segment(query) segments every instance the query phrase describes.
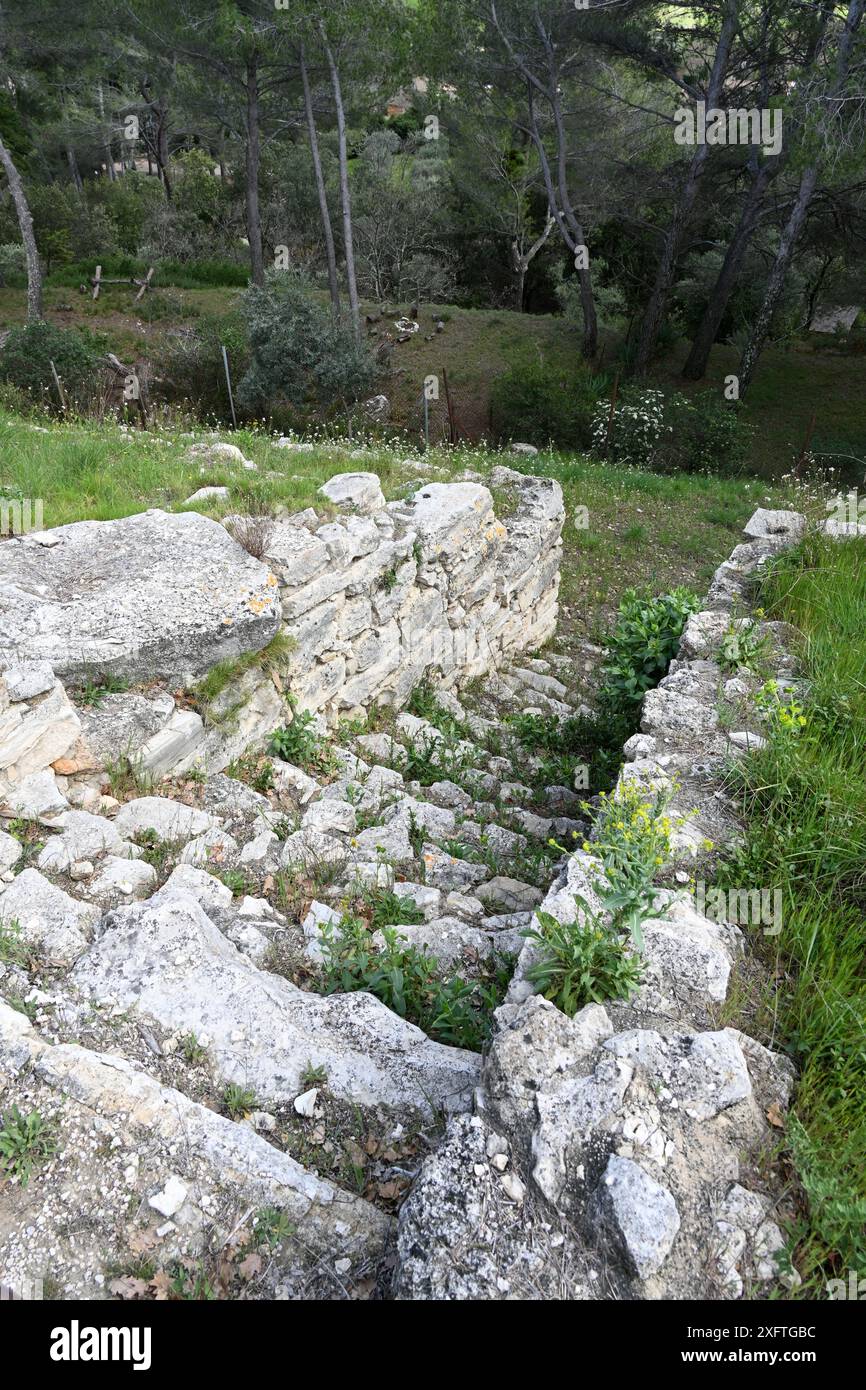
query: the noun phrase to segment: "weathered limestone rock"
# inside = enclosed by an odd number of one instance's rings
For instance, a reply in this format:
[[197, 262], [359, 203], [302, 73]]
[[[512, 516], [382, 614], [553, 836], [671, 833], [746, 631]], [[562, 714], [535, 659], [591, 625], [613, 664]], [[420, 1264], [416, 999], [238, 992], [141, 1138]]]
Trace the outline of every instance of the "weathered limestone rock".
[[[129, 1259], [130, 1206], [170, 1216], [158, 1254], [168, 1265], [186, 1249], [201, 1250], [214, 1221], [229, 1232], [245, 1212], [269, 1206], [283, 1211], [314, 1259], [345, 1259], [346, 1269], [364, 1268], [380, 1259], [387, 1231], [387, 1218], [372, 1205], [308, 1171], [245, 1124], [237, 1124], [165, 1085], [121, 1057], [103, 1055], [75, 1045], [47, 1045], [24, 1016], [0, 1002], [0, 1074], [13, 1076], [13, 1086], [35, 1087], [58, 1124], [59, 1158], [48, 1173], [39, 1174], [44, 1212], [49, 1213], [56, 1269], [66, 1271], [79, 1298], [104, 1298], [104, 1267], [113, 1259]], [[26, 1207], [18, 1220], [10, 1213], [0, 1238], [0, 1263], [12, 1284], [42, 1275], [42, 1240], [33, 1237], [32, 1216]], [[71, 1242], [61, 1215], [71, 1205], [78, 1215]], [[99, 1157], [95, 1159], [82, 1137], [100, 1135]]]
[[154, 510], [114, 521], [73, 523], [50, 532], [57, 543], [47, 549], [24, 536], [0, 547], [0, 648], [22, 660], [46, 660], [59, 675], [72, 677], [105, 672], [132, 680], [162, 678], [181, 683], [194, 682], [218, 663], [264, 647], [276, 633], [281, 618], [276, 576], [237, 545], [221, 525], [197, 513], [170, 514]]
[[5, 671], [4, 678], [9, 701], [28, 701], [40, 695], [48, 693], [55, 685], [55, 676], [49, 663], [44, 661], [25, 661], [9, 665]]
[[[42, 772], [69, 750], [79, 736], [80, 726], [78, 718], [60, 682], [53, 677], [47, 690], [35, 690], [26, 698], [18, 692], [36, 685], [46, 686], [45, 662], [20, 662], [13, 665], [11, 690], [0, 669], [0, 806], [11, 790], [32, 775]], [[0, 547], [0, 657], [5, 657], [4, 623], [8, 620], [4, 615], [3, 556], [14, 544], [10, 542]]]
[[541, 903], [544, 894], [533, 886], [505, 876], [497, 876], [482, 884], [476, 890], [475, 894], [492, 912], [509, 913], [530, 910]]
[[114, 1001], [165, 1027], [207, 1036], [215, 1070], [224, 1082], [237, 1081], [252, 1088], [261, 1101], [288, 1102], [303, 1089], [301, 1079], [311, 1065], [325, 1067], [329, 1088], [335, 1096], [361, 1106], [385, 1105], [431, 1113], [431, 1109], [459, 1110], [468, 1108], [480, 1061], [474, 1054], [436, 1044], [367, 993], [321, 996], [302, 991], [280, 977], [258, 970], [231, 945], [191, 895], [167, 885], [147, 903], [120, 909], [108, 917], [101, 935], [72, 972], [75, 984], [94, 999]]
[[208, 708], [206, 723], [200, 735], [182, 752], [173, 766], [174, 771], [181, 772], [194, 768], [210, 776], [223, 771], [232, 762], [248, 752], [262, 750], [273, 730], [286, 721], [286, 705], [269, 674], [261, 669], [253, 669], [230, 681]]
[[370, 514], [379, 510], [386, 505], [378, 474], [358, 472], [337, 474], [318, 490], [331, 503], [341, 509], [351, 510], [364, 514]]
[[66, 812], [62, 821], [62, 833], [47, 840], [37, 859], [39, 870], [60, 873], [67, 872], [73, 863], [82, 860], [91, 860], [109, 851], [118, 857], [127, 858], [135, 857], [139, 851], [125, 842], [116, 823], [105, 818], [85, 811], [73, 810]]
[[531, 1193], [519, 1204], [510, 1197], [508, 1189], [515, 1177], [508, 1167], [509, 1143], [477, 1117], [457, 1116], [450, 1119], [445, 1141], [424, 1163], [411, 1193], [400, 1210], [394, 1292], [398, 1300], [475, 1301], [589, 1298], [600, 1269], [590, 1253], [576, 1245], [570, 1231], [537, 1204]]
[[0, 894], [0, 920], [7, 926], [17, 920], [23, 941], [46, 964], [70, 966], [85, 949], [100, 914], [97, 908], [85, 905], [52, 884], [35, 869], [25, 868]]
[[167, 843], [185, 842], [218, 826], [215, 818], [209, 813], [164, 797], [142, 797], [124, 803], [114, 818], [114, 825], [123, 837], [130, 838], [139, 833], [153, 832], [160, 841]]
[[86, 898], [104, 908], [109, 908], [133, 901], [147, 899], [157, 887], [158, 877], [155, 869], [146, 862], [109, 855], [101, 861], [95, 874], [88, 882], [83, 891]]
[[50, 769], [28, 775], [16, 783], [8, 785], [0, 794], [0, 814], [10, 817], [55, 823], [61, 814], [69, 809], [69, 802], [64, 794], [59, 790], [54, 773]]
[[166, 690], [149, 695], [135, 691], [105, 694], [95, 706], [81, 706], [78, 710], [83, 741], [92, 755], [91, 767], [101, 769], [125, 756], [134, 764], [141, 762], [142, 749], [168, 725], [175, 713], [175, 701]]
[[0, 830], [0, 875], [10, 869], [20, 858], [23, 852], [23, 848], [19, 840], [14, 836]]
[[597, 1207], [595, 1219], [610, 1237], [632, 1273], [643, 1280], [660, 1269], [670, 1251], [680, 1226], [680, 1218], [675, 1201], [668, 1190], [649, 1176], [639, 1165], [630, 1160], [611, 1155], [596, 1194]]
[[803, 515], [792, 511], [757, 508], [744, 529], [745, 536], [750, 539], [780, 536], [789, 541], [798, 539], [805, 529], [805, 521]]

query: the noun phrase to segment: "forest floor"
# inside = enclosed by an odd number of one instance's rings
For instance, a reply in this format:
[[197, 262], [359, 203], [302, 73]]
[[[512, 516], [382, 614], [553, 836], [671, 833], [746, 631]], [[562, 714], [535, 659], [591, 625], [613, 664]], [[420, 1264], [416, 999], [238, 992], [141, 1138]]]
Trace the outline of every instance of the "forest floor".
[[[491, 389], [497, 378], [511, 369], [542, 362], [566, 381], [586, 369], [580, 355], [579, 333], [569, 320], [551, 315], [530, 315], [508, 310], [476, 310], [422, 303], [419, 307], [420, 332], [394, 348], [391, 374], [380, 385], [391, 401], [391, 422], [417, 437], [421, 424], [421, 400], [424, 378], [446, 371], [461, 436], [475, 440], [491, 435]], [[785, 348], [766, 349], [742, 416], [755, 429], [747, 467], [761, 477], [778, 479], [792, 470], [812, 428], [811, 449], [824, 466], [841, 466], [866, 457], [866, 356], [842, 353], [814, 334]], [[122, 360], [139, 363], [153, 359], [166, 335], [194, 324], [201, 316], [229, 314], [241, 291], [236, 288], [159, 288], [137, 306], [127, 286], [106, 286], [96, 302], [69, 284], [53, 283], [50, 276], [45, 295], [47, 317], [57, 325], [86, 327], [107, 337], [107, 347]], [[709, 389], [722, 391], [725, 377], [737, 369], [739, 350], [726, 344], [714, 347], [706, 380], [687, 383], [679, 374], [688, 346], [679, 340], [656, 362], [654, 381], [690, 394]], [[0, 327], [23, 321], [26, 306], [23, 288], [0, 288]], [[598, 361], [604, 370], [615, 370], [616, 336], [607, 334]], [[371, 344], [409, 307], [404, 304], [371, 329]], [[433, 411], [432, 438], [446, 429], [444, 398]], [[380, 306], [364, 304], [365, 312], [378, 313]], [[445, 323], [442, 332], [434, 331], [437, 320]]]

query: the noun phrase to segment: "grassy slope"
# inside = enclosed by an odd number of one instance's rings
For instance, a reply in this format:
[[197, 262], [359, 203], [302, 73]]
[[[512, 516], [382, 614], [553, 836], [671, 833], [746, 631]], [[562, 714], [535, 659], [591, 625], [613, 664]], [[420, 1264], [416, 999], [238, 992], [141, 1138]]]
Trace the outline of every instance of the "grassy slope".
[[[507, 310], [469, 310], [426, 304], [420, 305], [421, 332], [393, 352], [394, 375], [382, 385], [392, 399], [395, 420], [417, 433], [420, 426], [420, 399], [424, 377], [447, 370], [459, 424], [469, 437], [478, 438], [489, 429], [490, 381], [510, 367], [540, 359], [569, 373], [583, 370], [577, 332], [563, 318], [520, 314]], [[743, 415], [756, 429], [750, 463], [756, 473], [777, 478], [788, 472], [801, 449], [812, 415], [817, 416], [812, 450], [866, 456], [866, 358], [815, 350], [811, 342], [788, 351], [766, 350]], [[148, 357], [158, 339], [174, 326], [193, 323], [200, 314], [228, 311], [240, 292], [232, 289], [168, 289], [150, 296], [144, 309], [133, 313], [132, 292], [125, 287], [107, 287], [96, 302], [68, 287], [49, 284], [46, 294], [47, 317], [62, 325], [79, 324], [108, 335], [109, 346], [123, 361]], [[696, 384], [683, 382], [677, 374], [687, 348], [680, 343], [657, 368], [657, 380], [690, 393], [710, 388], [721, 391], [726, 374], [736, 371], [738, 353], [724, 344], [713, 349], [707, 381]], [[25, 305], [23, 289], [0, 289], [0, 326], [23, 321]], [[434, 409], [434, 429], [444, 430], [445, 412], [443, 400]], [[444, 333], [434, 334], [434, 324], [440, 316], [447, 320]], [[613, 345], [609, 340], [601, 361], [611, 365]]]
[[746, 842], [740, 857], [731, 865], [729, 887], [752, 885], [783, 889], [782, 934], [761, 944], [770, 969], [761, 1011], [766, 1042], [793, 1054], [801, 1073], [786, 1139], [810, 1209], [799, 1233], [796, 1263], [805, 1279], [804, 1292], [824, 1296], [823, 1279], [866, 1269], [866, 976], [866, 544], [856, 540], [842, 545], [812, 539], [783, 559], [763, 590], [769, 616], [793, 623], [803, 635], [800, 654], [803, 673], [811, 686], [804, 702], [806, 725], [798, 734], [779, 728], [768, 750], [753, 758], [742, 774], [741, 796], [746, 820]]

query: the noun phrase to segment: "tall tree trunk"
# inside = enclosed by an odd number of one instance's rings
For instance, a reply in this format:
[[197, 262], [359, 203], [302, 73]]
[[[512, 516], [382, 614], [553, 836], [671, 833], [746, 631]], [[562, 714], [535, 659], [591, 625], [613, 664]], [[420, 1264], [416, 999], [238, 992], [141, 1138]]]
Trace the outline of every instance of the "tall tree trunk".
[[154, 106], [156, 121], [156, 131], [155, 152], [157, 165], [167, 201], [172, 201], [172, 189], [169, 168], [168, 128], [168, 106], [163, 95]]
[[521, 240], [518, 232], [512, 243], [512, 263], [515, 279], [515, 308], [519, 311], [523, 310], [526, 277], [529, 267], [536, 256], [548, 239], [555, 224], [555, 219], [549, 211], [545, 228], [533, 244], [525, 250], [521, 250]]
[[264, 286], [264, 276], [262, 236], [259, 203], [259, 182], [260, 148], [258, 70], [256, 57], [247, 62], [246, 78], [247, 105], [246, 124], [246, 222], [251, 264], [251, 278], [254, 285]]
[[[567, 145], [560, 96], [560, 78], [554, 46], [536, 8], [534, 13], [535, 23], [544, 49], [548, 80], [545, 84], [531, 68], [501, 25], [494, 0], [490, 0], [491, 17], [515, 67], [527, 83], [528, 108], [532, 140], [537, 152], [544, 180], [549, 210], [562, 239], [574, 256], [586, 243], [583, 228], [570, 200], [567, 185]], [[598, 327], [589, 266], [578, 265], [577, 270], [583, 317], [583, 333], [582, 354], [589, 359], [594, 358], [597, 348]], [[555, 123], [557, 156], [557, 190], [554, 185], [550, 162], [538, 122], [535, 106], [536, 91], [550, 104]]]
[[42, 320], [42, 273], [33, 228], [32, 218], [24, 189], [19, 174], [9, 151], [0, 138], [0, 162], [4, 168], [15, 207], [25, 253], [28, 283], [27, 296], [27, 318], [29, 324]]
[[83, 194], [83, 183], [75, 153], [71, 145], [67, 145], [66, 150], [67, 162], [74, 187], [79, 195]]
[[324, 24], [320, 22], [319, 29], [330, 72], [337, 118], [340, 184], [345, 262], [351, 319], [355, 337], [361, 340], [360, 311], [355, 271], [352, 214], [348, 170], [345, 113], [338, 68], [326, 34]]
[[304, 45], [301, 41], [299, 53], [300, 66], [308, 131], [327, 258], [328, 278], [333, 317], [336, 323], [341, 313], [341, 303], [337, 270], [335, 245], [324, 177], [322, 167], [308, 70], [306, 64]]
[[[741, 400], [751, 383], [758, 359], [768, 337], [774, 314], [780, 301], [798, 239], [805, 223], [811, 201], [817, 187], [820, 174], [820, 166], [816, 161], [803, 170], [794, 205], [782, 234], [761, 307], [757, 315], [739, 366], [739, 388]], [[839, 105], [847, 81], [855, 35], [862, 21], [866, 0], [850, 0], [844, 28], [840, 37], [834, 81], [825, 101], [829, 112]]]
[[[708, 146], [704, 143], [697, 145], [665, 238], [652, 293], [644, 315], [634, 366], [635, 376], [645, 376], [663, 320], [685, 231], [695, 203], [708, 154]], [[725, 74], [738, 23], [738, 0], [728, 0], [706, 93], [706, 108], [716, 107], [722, 94]]]
[[701, 380], [705, 374], [711, 350], [741, 270], [746, 253], [758, 224], [767, 189], [774, 174], [766, 161], [760, 167], [754, 179], [742, 209], [739, 221], [728, 247], [722, 266], [709, 296], [705, 310], [683, 369], [683, 375], [689, 380]]
[[[528, 106], [533, 142], [538, 154], [548, 200], [549, 211], [566, 246], [575, 255], [585, 244], [583, 230], [572, 209], [570, 219], [560, 206], [554, 185], [548, 155], [539, 127], [535, 108], [534, 87], [538, 84], [528, 75]], [[593, 359], [597, 350], [598, 325], [590, 273], [588, 267], [580, 266], [577, 272], [583, 319], [583, 331], [582, 354], [586, 359]]]
[[819, 167], [814, 163], [803, 171], [794, 205], [782, 235], [766, 289], [764, 299], [754, 321], [749, 341], [743, 353], [738, 370], [740, 398], [744, 397], [753, 377], [756, 364], [765, 343], [782, 294], [795, 248], [807, 216], [809, 206], [818, 182]]
[[[110, 134], [103, 147], [104, 151], [106, 166], [106, 170], [109, 181], [115, 181], [114, 159], [111, 144]], [[105, 119], [105, 111], [102, 81], [100, 80], [97, 87], [99, 112], [101, 121], [104, 126]]]

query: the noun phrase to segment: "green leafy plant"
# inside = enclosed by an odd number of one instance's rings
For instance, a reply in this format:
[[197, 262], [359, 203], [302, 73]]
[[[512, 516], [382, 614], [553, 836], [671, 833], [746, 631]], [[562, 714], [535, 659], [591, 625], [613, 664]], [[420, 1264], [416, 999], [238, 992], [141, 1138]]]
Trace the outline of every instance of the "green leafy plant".
[[393, 890], [385, 888], [367, 888], [363, 894], [364, 900], [370, 909], [370, 924], [373, 931], [393, 925], [412, 925], [422, 923], [425, 919], [423, 910], [409, 896], [396, 894]]
[[327, 1082], [328, 1077], [326, 1068], [322, 1065], [315, 1065], [308, 1061], [300, 1077], [301, 1085], [307, 1088], [315, 1086], [324, 1086]]
[[0, 961], [11, 964], [25, 965], [29, 957], [29, 952], [24, 940], [20, 923], [17, 919], [0, 920]]
[[700, 599], [686, 587], [678, 587], [655, 599], [648, 590], [631, 588], [623, 593], [614, 630], [608, 642], [608, 655], [603, 667], [602, 698], [615, 707], [633, 707], [639, 703], [646, 691], [658, 683], [675, 655], [688, 617], [700, 608]]
[[731, 623], [723, 636], [718, 655], [719, 664], [726, 670], [733, 671], [742, 668], [752, 671], [757, 671], [765, 664], [769, 645], [767, 637], [760, 635], [754, 622], [745, 620]]
[[285, 1211], [277, 1207], [269, 1206], [259, 1210], [254, 1219], [254, 1229], [259, 1242], [274, 1250], [293, 1233], [295, 1228], [289, 1220]]
[[[600, 794], [601, 808], [596, 820], [595, 837], [592, 842], [584, 842], [583, 848], [601, 860], [609, 887], [603, 894], [606, 908], [612, 915], [615, 930], [626, 931], [638, 948], [642, 947], [642, 923], [656, 915], [654, 880], [670, 855], [672, 833], [685, 823], [685, 817], [670, 818], [668, 809], [677, 789], [676, 783], [663, 789], [648, 790], [635, 781], [623, 781], [613, 794]], [[705, 841], [705, 848], [712, 849], [711, 841]]]
[[277, 729], [271, 735], [268, 746], [268, 752], [284, 761], [294, 764], [311, 773], [325, 774], [334, 767], [334, 751], [317, 731], [315, 716], [308, 710], [295, 712], [292, 722]]
[[229, 1083], [225, 1088], [222, 1095], [222, 1103], [230, 1118], [237, 1119], [257, 1108], [258, 1103], [254, 1091], [237, 1083]]
[[51, 369], [52, 362], [69, 396], [83, 402], [91, 398], [98, 376], [101, 343], [89, 332], [58, 327], [44, 320], [21, 327], [12, 328], [0, 350], [0, 380], [14, 385], [57, 412], [61, 409]]
[[226, 870], [218, 875], [221, 882], [230, 889], [234, 897], [238, 897], [242, 896], [248, 892], [249, 886], [246, 874], [240, 870]]
[[126, 691], [129, 687], [129, 682], [121, 678], [108, 674], [102, 676], [96, 681], [89, 681], [75, 693], [76, 700], [80, 704], [92, 707], [97, 707], [107, 695]]
[[537, 990], [570, 1017], [587, 1003], [629, 998], [640, 985], [642, 963], [629, 938], [613, 931], [594, 915], [584, 899], [575, 894], [580, 915], [576, 923], [562, 924], [548, 912], [536, 912], [537, 928], [527, 932], [526, 936], [540, 947], [541, 957], [527, 970], [527, 977]]
[[252, 786], [254, 790], [264, 794], [272, 788], [274, 779], [274, 770], [272, 762], [253, 753], [243, 755], [229, 764], [226, 770], [227, 775], [238, 780], [243, 781]]
[[23, 1187], [27, 1187], [34, 1168], [57, 1152], [55, 1129], [36, 1110], [24, 1116], [15, 1104], [10, 1110], [4, 1114], [0, 1123], [0, 1174], [17, 1181]]
[[787, 737], [798, 734], [807, 727], [809, 722], [803, 707], [795, 697], [787, 693], [783, 695], [776, 681], [771, 679], [765, 683], [755, 695], [755, 702], [766, 722], [771, 734]]
[[201, 1064], [205, 1059], [207, 1055], [206, 1049], [199, 1042], [195, 1035], [191, 1032], [184, 1035], [180, 1040], [181, 1050], [186, 1062], [192, 1066]]
[[242, 309], [249, 342], [249, 367], [237, 387], [238, 402], [246, 409], [300, 422], [314, 409], [325, 410], [354, 401], [373, 385], [374, 363], [366, 347], [357, 342], [348, 326], [333, 323], [329, 314], [296, 278], [275, 272], [264, 287], [253, 287], [243, 296]]
[[492, 1012], [504, 995], [507, 979], [501, 972], [489, 980], [470, 982], [458, 975], [444, 982], [438, 976], [439, 965], [436, 957], [407, 943], [393, 927], [382, 928], [383, 947], [377, 948], [363, 920], [346, 915], [339, 924], [325, 923], [321, 929], [323, 959], [319, 983], [322, 993], [369, 991], [400, 1016], [409, 1019], [438, 1041], [480, 1051], [492, 1028]]

